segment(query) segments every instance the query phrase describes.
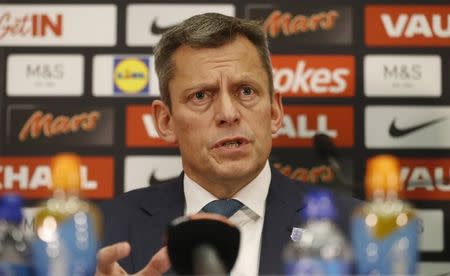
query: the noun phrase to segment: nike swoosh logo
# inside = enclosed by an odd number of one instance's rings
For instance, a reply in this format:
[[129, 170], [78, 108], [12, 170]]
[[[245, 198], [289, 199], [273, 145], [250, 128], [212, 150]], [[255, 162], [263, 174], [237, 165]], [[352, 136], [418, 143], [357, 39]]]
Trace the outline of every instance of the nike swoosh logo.
[[400, 137], [408, 135], [423, 128], [425, 128], [438, 123], [447, 119], [447, 117], [442, 117], [424, 123], [400, 129], [396, 126], [395, 121], [396, 119], [393, 120], [390, 125], [389, 132], [390, 136], [397, 138]]
[[175, 25], [171, 25], [163, 27], [162, 27], [157, 24], [157, 18], [158, 20], [157, 16], [152, 22], [151, 27], [151, 33], [155, 34], [156, 35], [160, 35], [167, 31], [169, 29], [173, 27]]
[[155, 171], [152, 171], [148, 184], [150, 186], [154, 185], [158, 185], [166, 182], [168, 180], [173, 178], [162, 179], [158, 179], [155, 175]]

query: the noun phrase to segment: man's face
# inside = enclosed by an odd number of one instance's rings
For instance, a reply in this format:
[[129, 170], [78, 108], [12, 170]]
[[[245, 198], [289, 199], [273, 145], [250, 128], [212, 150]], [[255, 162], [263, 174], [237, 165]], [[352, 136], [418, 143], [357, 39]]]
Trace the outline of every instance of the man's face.
[[195, 49], [184, 45], [175, 51], [172, 59], [175, 65], [174, 77], [169, 83], [169, 87], [172, 105], [172, 110], [167, 119], [167, 125], [173, 135], [168, 139], [178, 143], [181, 152], [183, 165], [186, 174], [201, 185], [207, 183], [241, 183], [246, 184], [256, 177], [265, 164], [270, 152], [272, 140], [272, 134], [280, 128], [282, 115], [281, 99], [278, 92], [271, 101], [269, 92], [268, 77], [256, 49], [248, 39], [238, 36], [234, 41], [218, 48], [207, 48]]

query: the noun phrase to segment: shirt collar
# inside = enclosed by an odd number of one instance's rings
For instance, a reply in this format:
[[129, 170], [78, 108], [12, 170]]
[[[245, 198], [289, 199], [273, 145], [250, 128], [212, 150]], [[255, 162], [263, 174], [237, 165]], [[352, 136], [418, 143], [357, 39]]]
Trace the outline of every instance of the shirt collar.
[[[265, 204], [271, 180], [271, 172], [268, 160], [264, 167], [256, 178], [255, 178], [234, 195], [233, 198], [238, 200], [244, 204], [248, 208], [262, 218], [265, 212]], [[193, 214], [197, 213], [208, 203], [217, 199], [217, 198], [191, 179], [184, 173], [183, 185], [186, 204], [185, 214]]]

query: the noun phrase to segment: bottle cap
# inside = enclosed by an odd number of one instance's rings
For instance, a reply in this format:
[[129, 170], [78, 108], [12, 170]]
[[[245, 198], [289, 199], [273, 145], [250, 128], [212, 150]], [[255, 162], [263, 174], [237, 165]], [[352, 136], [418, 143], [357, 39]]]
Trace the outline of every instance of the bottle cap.
[[371, 199], [378, 194], [382, 194], [383, 196], [387, 196], [389, 194], [393, 194], [397, 195], [402, 189], [402, 184], [400, 178], [400, 163], [398, 159], [394, 156], [390, 155], [379, 155], [369, 159], [367, 162], [365, 181], [366, 197], [369, 199]]
[[308, 220], [308, 219], [315, 220], [330, 219], [332, 220], [336, 218], [336, 211], [331, 192], [323, 190], [319, 190], [321, 191], [316, 191], [312, 192], [305, 196], [305, 200], [306, 206], [304, 213], [305, 219]]
[[80, 168], [81, 162], [79, 156], [73, 153], [60, 153], [53, 157], [51, 161], [51, 168], [53, 185], [53, 189], [55, 190], [59, 189], [67, 191], [78, 191], [80, 188], [81, 179], [80, 174]]
[[8, 222], [16, 224], [20, 224], [22, 220], [23, 217], [22, 212], [23, 201], [21, 197], [19, 195], [15, 194], [6, 194], [1, 198], [0, 205], [0, 220], [5, 220]]

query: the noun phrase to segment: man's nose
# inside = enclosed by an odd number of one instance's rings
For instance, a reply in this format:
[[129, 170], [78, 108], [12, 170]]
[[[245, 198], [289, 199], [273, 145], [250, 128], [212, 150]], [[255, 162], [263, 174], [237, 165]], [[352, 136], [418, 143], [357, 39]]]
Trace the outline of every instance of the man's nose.
[[219, 97], [216, 99], [215, 106], [216, 113], [215, 118], [218, 125], [230, 125], [239, 122], [240, 118], [240, 114], [237, 106], [239, 103], [235, 101], [232, 95], [226, 91], [222, 91], [224, 92], [219, 93]]

